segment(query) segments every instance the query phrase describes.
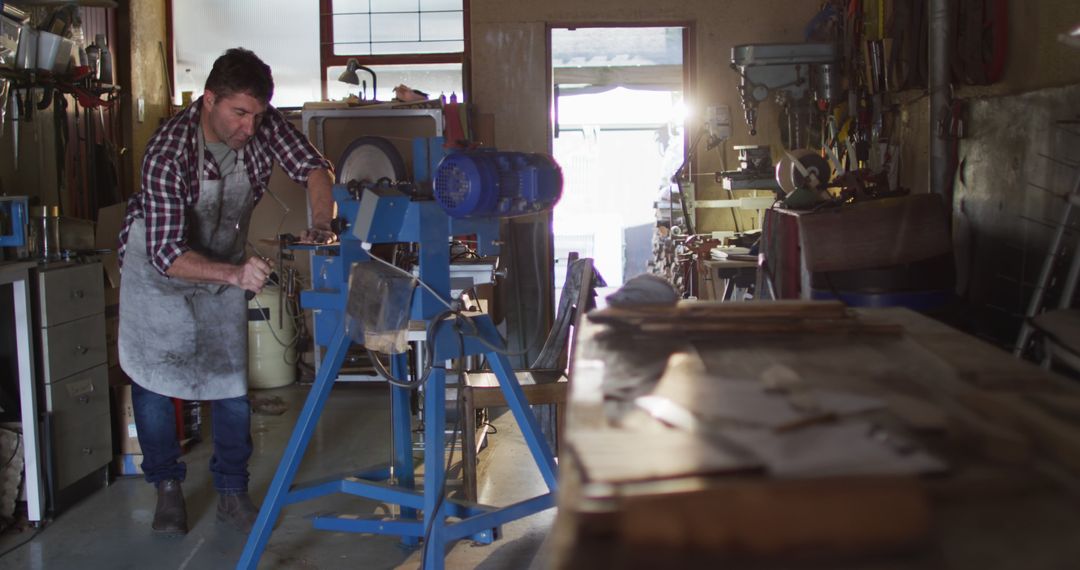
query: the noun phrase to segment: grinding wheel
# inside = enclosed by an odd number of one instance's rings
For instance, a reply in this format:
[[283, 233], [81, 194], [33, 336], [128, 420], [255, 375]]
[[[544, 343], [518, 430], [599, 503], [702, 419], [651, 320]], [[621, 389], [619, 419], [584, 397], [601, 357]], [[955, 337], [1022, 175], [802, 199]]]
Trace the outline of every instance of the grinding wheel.
[[[824, 190], [831, 176], [831, 168], [827, 161], [814, 151], [807, 149], [800, 149], [785, 154], [776, 164], [776, 180], [785, 194], [790, 194], [797, 189], [803, 188], [813, 190]], [[796, 159], [806, 169], [806, 175], [793, 163]], [[816, 183], [812, 180], [816, 178]]]
[[354, 140], [346, 149], [336, 165], [337, 182], [341, 184], [347, 184], [351, 182], [376, 182], [384, 177], [392, 182], [404, 181], [406, 172], [404, 161], [400, 154], [390, 141], [384, 138], [371, 136], [365, 136]]

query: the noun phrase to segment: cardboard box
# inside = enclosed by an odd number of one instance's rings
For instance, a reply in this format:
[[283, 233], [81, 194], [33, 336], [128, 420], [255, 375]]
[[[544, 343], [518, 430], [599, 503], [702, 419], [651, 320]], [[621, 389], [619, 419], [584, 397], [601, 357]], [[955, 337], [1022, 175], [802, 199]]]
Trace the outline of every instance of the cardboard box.
[[106, 342], [107, 362], [109, 367], [115, 367], [119, 366], [118, 343], [119, 316], [110, 316], [106, 315]]
[[118, 314], [118, 310], [120, 299], [120, 290], [118, 286], [116, 287], [107, 287], [104, 291], [107, 317], [111, 313]]
[[106, 287], [104, 291], [105, 295], [106, 341], [107, 360], [108, 366], [115, 367], [119, 365], [118, 348], [119, 318], [119, 287]]
[[[106, 249], [115, 250], [119, 247], [118, 239], [125, 215], [126, 203], [119, 203], [99, 210], [95, 238], [95, 246], [99, 249]], [[118, 289], [120, 282], [120, 271], [117, 257], [115, 253], [111, 253], [102, 255], [102, 262], [109, 288]], [[113, 304], [106, 291], [106, 305]], [[114, 302], [118, 303], [118, 293]]]
[[130, 377], [127, 376], [119, 366], [111, 366], [108, 370], [108, 381], [110, 388], [128, 385], [131, 383]]
[[141, 464], [143, 460], [143, 454], [121, 454], [114, 456], [113, 469], [114, 474], [121, 476], [128, 476], [141, 475], [143, 472], [141, 468]]
[[121, 454], [141, 454], [141, 448], [138, 441], [132, 401], [130, 384], [121, 386], [114, 386], [112, 390], [114, 406], [114, 431], [117, 443], [116, 448]]
[[97, 248], [110, 249], [115, 250], [118, 246], [119, 235], [122, 228], [126, 212], [126, 201], [99, 209], [95, 235], [95, 243]]

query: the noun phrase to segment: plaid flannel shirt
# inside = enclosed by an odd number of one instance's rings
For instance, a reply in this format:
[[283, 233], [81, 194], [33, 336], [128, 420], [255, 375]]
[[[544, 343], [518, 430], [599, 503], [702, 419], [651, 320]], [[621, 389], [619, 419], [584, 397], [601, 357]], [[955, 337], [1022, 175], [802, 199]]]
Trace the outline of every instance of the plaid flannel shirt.
[[[202, 102], [201, 98], [156, 131], [149, 142], [142, 165], [141, 184], [143, 190], [132, 195], [128, 202], [124, 224], [120, 234], [118, 255], [122, 266], [129, 231], [134, 220], [145, 218], [147, 255], [154, 267], [163, 275], [178, 257], [191, 249], [187, 242], [187, 216], [199, 199], [198, 140]], [[244, 148], [244, 164], [252, 186], [256, 203], [265, 194], [275, 159], [291, 179], [305, 187], [310, 171], [320, 168], [331, 169], [331, 165], [298, 130], [275, 108], [268, 106], [257, 131]], [[208, 179], [220, 179], [217, 163], [208, 149], [204, 149], [205, 175]]]

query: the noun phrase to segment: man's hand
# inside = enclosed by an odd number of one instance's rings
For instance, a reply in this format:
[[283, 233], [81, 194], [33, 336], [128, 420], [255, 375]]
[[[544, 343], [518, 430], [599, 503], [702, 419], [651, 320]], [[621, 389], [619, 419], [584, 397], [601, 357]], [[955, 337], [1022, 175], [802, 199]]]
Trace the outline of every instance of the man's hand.
[[338, 237], [331, 231], [331, 223], [335, 215], [336, 205], [332, 196], [333, 174], [328, 170], [319, 168], [309, 172], [307, 183], [311, 216], [311, 227], [301, 234], [301, 241], [308, 243], [321, 244], [333, 243]]
[[267, 278], [271, 272], [271, 267], [265, 260], [257, 256], [249, 257], [244, 264], [236, 267], [236, 274], [232, 284], [242, 289], [256, 293], [260, 292], [264, 288]]
[[337, 235], [329, 229], [313, 228], [306, 229], [300, 236], [300, 241], [305, 243], [324, 244], [334, 243], [337, 239]]

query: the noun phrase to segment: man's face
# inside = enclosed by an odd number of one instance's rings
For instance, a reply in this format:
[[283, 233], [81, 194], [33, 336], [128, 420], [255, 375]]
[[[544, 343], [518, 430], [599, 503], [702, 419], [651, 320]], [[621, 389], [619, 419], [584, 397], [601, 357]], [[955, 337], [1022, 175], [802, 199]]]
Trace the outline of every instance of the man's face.
[[254, 134], [262, 119], [267, 105], [246, 93], [235, 93], [225, 97], [220, 97], [208, 89], [204, 94], [205, 135], [208, 141], [225, 143], [234, 150], [240, 150]]

